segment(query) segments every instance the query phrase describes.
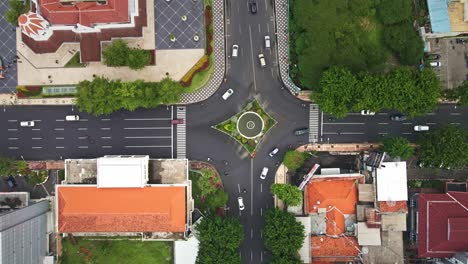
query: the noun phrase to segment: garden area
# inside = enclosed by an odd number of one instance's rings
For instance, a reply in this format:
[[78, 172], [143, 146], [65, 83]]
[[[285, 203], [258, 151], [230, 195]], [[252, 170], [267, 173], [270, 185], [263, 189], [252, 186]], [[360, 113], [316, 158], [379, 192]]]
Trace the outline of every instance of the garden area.
[[228, 135], [240, 144], [251, 154], [253, 154], [263, 138], [276, 123], [276, 122], [272, 117], [267, 114], [258, 102], [255, 100], [246, 105], [246, 107], [240, 112], [223, 122], [212, 127]]
[[212, 214], [216, 213], [218, 209], [226, 204], [228, 200], [228, 194], [224, 191], [220, 176], [217, 173], [213, 168], [207, 166], [199, 169], [191, 169], [189, 172], [189, 178], [192, 182], [192, 196], [195, 201], [195, 207], [201, 211], [206, 214]]
[[347, 68], [354, 74], [364, 71], [375, 73], [384, 73], [392, 69], [399, 64], [413, 66], [418, 65], [423, 55], [423, 43], [412, 24], [413, 18], [413, 10], [412, 1], [402, 0], [350, 0], [346, 1], [340, 0], [319, 1], [301, 0], [291, 0], [290, 5], [289, 31], [290, 35], [290, 76], [297, 86], [309, 90], [316, 90], [323, 72], [334, 65]]
[[16, 94], [18, 98], [28, 98], [32, 99], [43, 98], [54, 98], [67, 97], [74, 96], [76, 92], [76, 88], [73, 86], [16, 86]]
[[106, 240], [96, 240], [72, 237], [74, 238], [64, 238], [62, 241], [62, 254], [59, 259], [58, 263], [63, 264], [98, 263], [142, 264], [151, 263], [163, 264], [166, 263], [173, 263], [172, 242], [152, 242], [136, 240], [131, 240], [119, 238], [114, 239], [110, 238], [106, 238]]
[[80, 52], [76, 52], [72, 57], [65, 65], [65, 67], [85, 67], [85, 64], [80, 62]]

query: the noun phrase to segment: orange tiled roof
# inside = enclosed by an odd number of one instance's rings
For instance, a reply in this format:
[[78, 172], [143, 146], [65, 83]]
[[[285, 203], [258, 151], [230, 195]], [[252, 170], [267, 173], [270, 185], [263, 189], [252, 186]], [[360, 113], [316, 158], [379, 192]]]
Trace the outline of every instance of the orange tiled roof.
[[323, 236], [311, 236], [311, 247], [312, 263], [319, 263], [342, 262], [353, 261], [358, 254], [360, 249], [357, 239], [353, 237], [344, 237], [334, 238]]
[[385, 201], [383, 202], [379, 202], [380, 210], [382, 212], [403, 212], [407, 213], [408, 212], [407, 203], [406, 201], [395, 201], [397, 202], [389, 201]]
[[79, 187], [57, 186], [58, 208], [58, 231], [63, 233], [82, 232], [184, 232], [186, 221], [186, 192], [185, 187], [155, 187], [133, 188], [119, 188], [99, 189], [95, 187]]

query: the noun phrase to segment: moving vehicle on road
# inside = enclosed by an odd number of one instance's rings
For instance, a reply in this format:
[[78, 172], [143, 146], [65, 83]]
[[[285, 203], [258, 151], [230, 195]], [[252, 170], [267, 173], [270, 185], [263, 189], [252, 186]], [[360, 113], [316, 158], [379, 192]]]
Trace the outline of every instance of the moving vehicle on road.
[[270, 36], [268, 35], [267, 34], [264, 38], [265, 42], [265, 48], [269, 49], [270, 48], [271, 48]]
[[408, 118], [404, 115], [400, 114], [393, 114], [395, 115], [391, 115], [390, 118], [393, 121], [404, 121]]
[[241, 211], [245, 209], [244, 202], [243, 204], [243, 199], [242, 197], [238, 197], [239, 210]]
[[33, 127], [35, 126], [35, 122], [33, 121], [21, 121], [20, 124], [21, 127]]
[[362, 115], [366, 116], [375, 115], [375, 112], [371, 112], [370, 110], [361, 110], [361, 115]]
[[265, 179], [268, 173], [269, 169], [267, 167], [263, 167], [260, 177], [261, 179]]
[[184, 119], [173, 119], [172, 121], [171, 119], [171, 124], [175, 125], [179, 124], [183, 124], [184, 123]]
[[302, 135], [307, 134], [309, 129], [306, 127], [302, 128], [300, 128], [295, 130], [294, 133], [294, 135], [298, 136]]
[[235, 43], [232, 47], [232, 56], [233, 58], [237, 58], [238, 56], [238, 50], [239, 46], [236, 44]]
[[249, 7], [250, 11], [252, 14], [256, 14], [257, 12], [257, 5], [256, 0], [249, 0]]
[[278, 147], [275, 147], [269, 154], [270, 157], [274, 157], [279, 151]]
[[258, 56], [261, 67], [266, 67], [266, 63], [265, 58], [263, 54], [259, 54]]
[[429, 126], [425, 125], [418, 125], [414, 126], [414, 131], [429, 131]]
[[232, 90], [231, 88], [227, 90], [222, 96], [223, 99], [226, 100], [234, 93], [233, 88]]
[[78, 115], [67, 115], [65, 120], [68, 121], [79, 121], [79, 119], [80, 119]]
[[430, 66], [433, 67], [440, 67], [441, 66], [441, 62], [437, 61], [433, 61], [435, 62], [430, 62]]

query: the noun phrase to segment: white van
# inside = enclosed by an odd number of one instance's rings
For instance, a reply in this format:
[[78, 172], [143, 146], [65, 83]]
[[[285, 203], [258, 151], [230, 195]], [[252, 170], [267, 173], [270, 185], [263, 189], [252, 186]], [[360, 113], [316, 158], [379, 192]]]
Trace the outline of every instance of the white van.
[[237, 58], [238, 56], [238, 52], [239, 46], [235, 44], [234, 44], [232, 48], [232, 56], [233, 58]]
[[266, 67], [266, 62], [263, 54], [259, 54], [258, 56], [261, 67]]
[[414, 126], [414, 131], [429, 131], [429, 126], [421, 125], [418, 125]]
[[271, 48], [270, 36], [268, 35], [267, 34], [264, 38], [265, 42], [265, 48]]
[[21, 127], [33, 127], [35, 126], [35, 122], [33, 121], [21, 121], [20, 124]]
[[80, 119], [78, 115], [67, 115], [65, 120], [68, 121], [79, 121], [79, 119]]
[[263, 167], [260, 177], [261, 179], [265, 179], [269, 170], [267, 167]]

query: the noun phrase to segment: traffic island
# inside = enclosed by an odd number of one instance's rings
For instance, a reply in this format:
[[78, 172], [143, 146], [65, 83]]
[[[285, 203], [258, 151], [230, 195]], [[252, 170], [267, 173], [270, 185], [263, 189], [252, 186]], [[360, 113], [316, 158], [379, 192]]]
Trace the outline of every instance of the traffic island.
[[252, 155], [254, 154], [257, 147], [268, 132], [276, 123], [276, 122], [271, 116], [267, 114], [258, 102], [255, 100], [246, 105], [243, 110], [220, 124], [214, 126], [212, 127], [228, 135], [239, 143]]

